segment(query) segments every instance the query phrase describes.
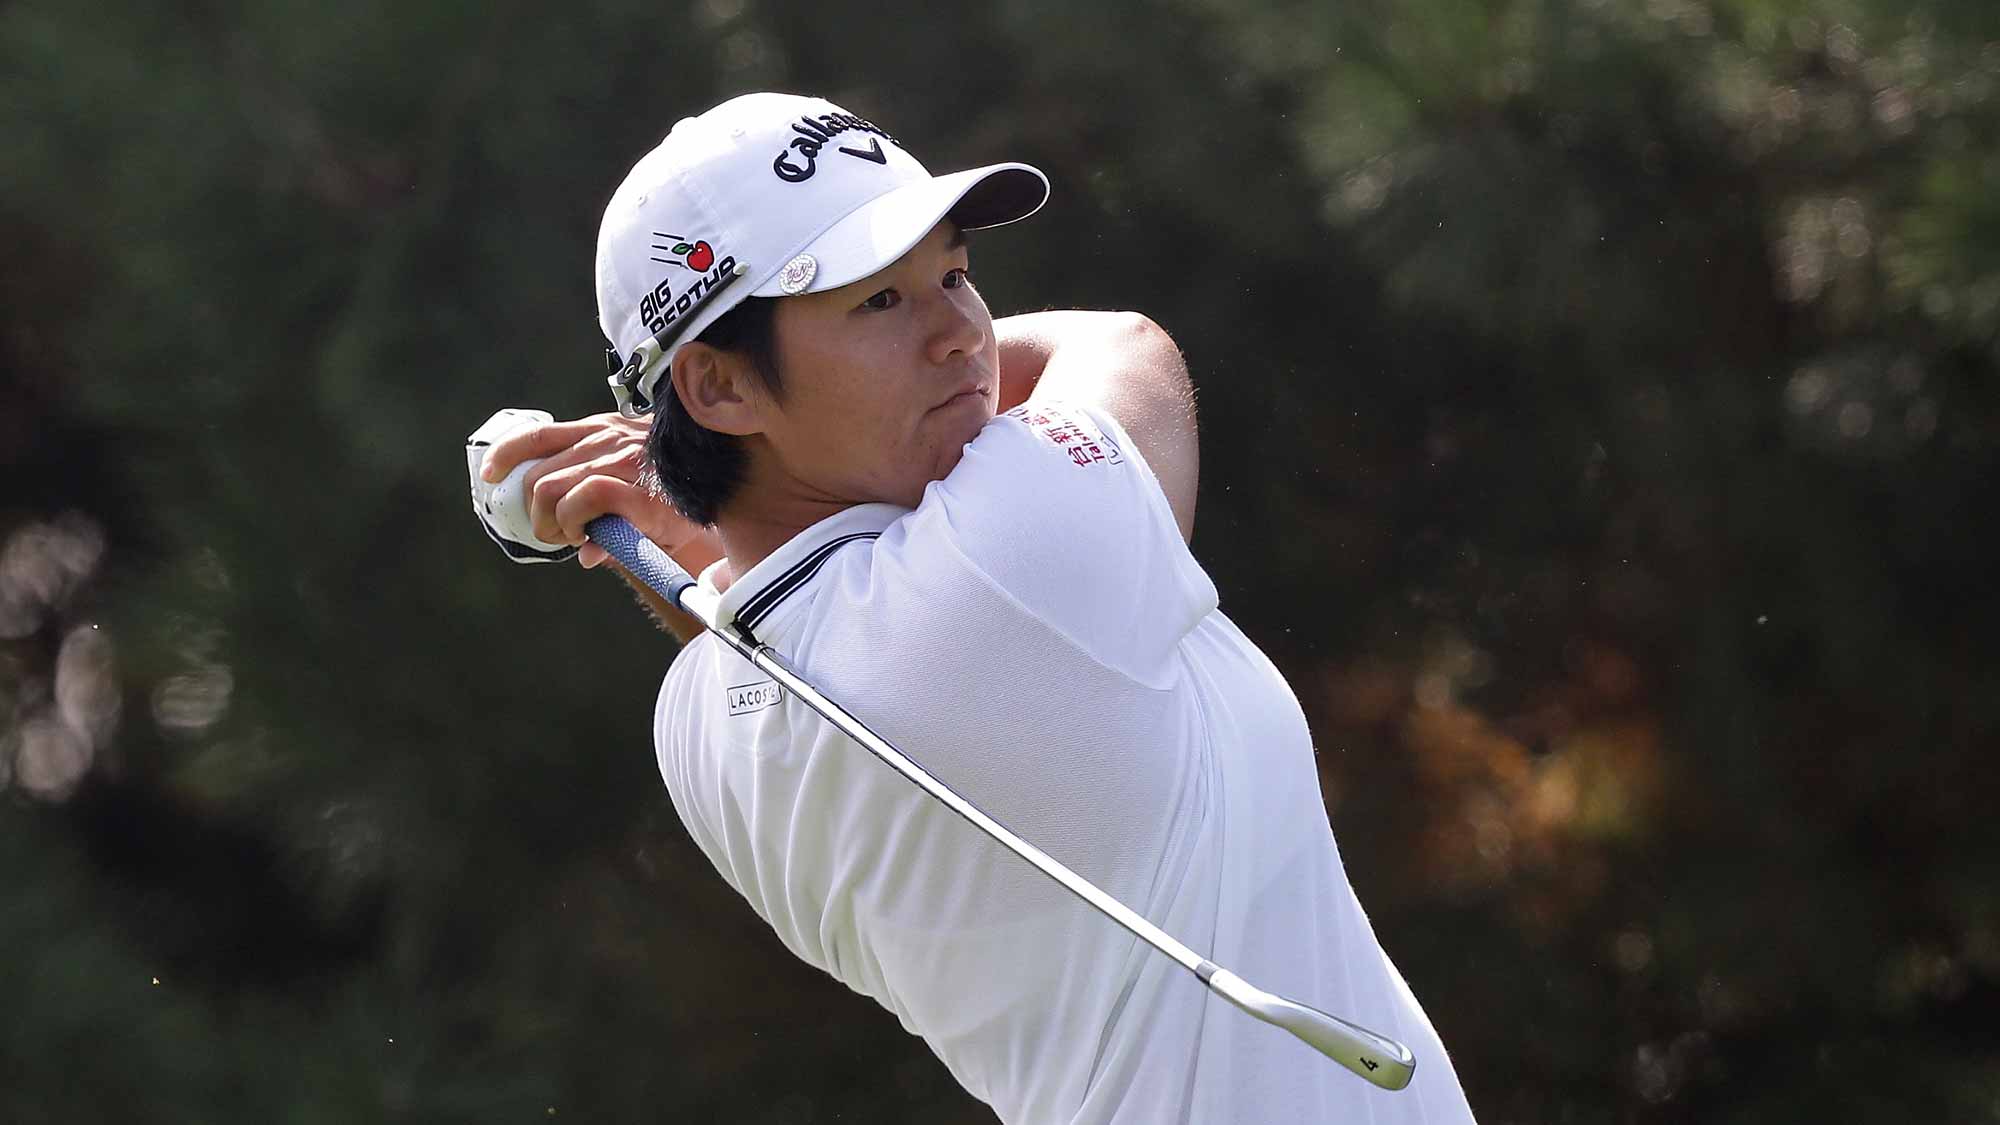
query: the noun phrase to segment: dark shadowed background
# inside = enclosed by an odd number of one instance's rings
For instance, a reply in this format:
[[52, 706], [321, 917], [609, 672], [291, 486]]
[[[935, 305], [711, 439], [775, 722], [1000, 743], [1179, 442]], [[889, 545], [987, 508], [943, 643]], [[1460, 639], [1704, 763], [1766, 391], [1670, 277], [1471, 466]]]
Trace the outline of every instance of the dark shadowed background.
[[2000, 404], [2000, 7], [1980, 0], [1015, 0], [991, 5], [637, 0], [470, 4], [15, 1], [0, 13], [0, 964], [0, 1119], [9, 1122], [991, 1122], [893, 1018], [791, 959], [683, 836], [653, 765], [650, 700], [673, 651], [608, 575], [506, 565], [468, 516], [460, 440], [499, 405], [606, 410], [590, 276], [596, 224], [610, 189], [678, 117], [756, 87], [820, 92], [890, 129], [935, 170], [1020, 158], [1049, 171], [1055, 197], [1031, 223], [975, 237], [974, 272], [996, 313], [1074, 306], [1142, 309], [1183, 344], [1200, 391], [1204, 469], [1196, 545], [1231, 614], [1286, 670], [1314, 725], [1329, 812], [1362, 901], [1449, 1045], [1483, 1122], [2000, 1121], [2000, 832], [1994, 825], [2000, 610], [1993, 588]]

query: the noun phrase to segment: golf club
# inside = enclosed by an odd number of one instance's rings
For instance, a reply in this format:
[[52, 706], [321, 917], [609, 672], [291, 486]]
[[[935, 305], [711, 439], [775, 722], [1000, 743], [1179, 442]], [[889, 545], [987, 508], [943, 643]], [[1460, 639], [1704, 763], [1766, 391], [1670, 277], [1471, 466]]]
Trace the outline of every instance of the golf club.
[[1416, 1060], [1405, 1045], [1329, 1014], [1260, 989], [1200, 955], [1116, 899], [1020, 837], [962, 797], [807, 682], [775, 650], [717, 623], [716, 603], [686, 571], [622, 517], [607, 514], [586, 525], [587, 535], [649, 588], [699, 620], [713, 634], [836, 727], [937, 800], [1146, 943], [1189, 970], [1219, 996], [1251, 1016], [1285, 1030], [1374, 1085], [1389, 1090], [1402, 1090], [1412, 1079]]

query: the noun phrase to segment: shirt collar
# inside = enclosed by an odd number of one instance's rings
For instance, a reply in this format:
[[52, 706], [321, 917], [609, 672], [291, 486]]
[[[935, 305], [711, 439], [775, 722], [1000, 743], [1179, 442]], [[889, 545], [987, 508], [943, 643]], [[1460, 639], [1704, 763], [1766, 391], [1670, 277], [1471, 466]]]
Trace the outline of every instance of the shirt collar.
[[897, 519], [908, 513], [908, 509], [885, 503], [863, 503], [846, 508], [801, 531], [734, 581], [726, 591], [717, 595], [715, 580], [721, 561], [702, 571], [699, 584], [717, 599], [717, 626], [724, 629], [734, 622], [747, 634], [772, 621], [772, 614], [806, 586], [833, 555], [848, 544], [875, 539]]

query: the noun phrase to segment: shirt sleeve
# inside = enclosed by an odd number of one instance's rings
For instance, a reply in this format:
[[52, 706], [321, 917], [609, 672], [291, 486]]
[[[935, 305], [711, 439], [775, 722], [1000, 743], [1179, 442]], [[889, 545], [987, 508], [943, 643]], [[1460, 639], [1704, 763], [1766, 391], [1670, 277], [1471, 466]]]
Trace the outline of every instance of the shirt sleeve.
[[1160, 484], [1123, 428], [1107, 412], [1070, 403], [1036, 401], [996, 417], [966, 448], [961, 461], [944, 480], [932, 484], [924, 505], [933, 506], [953, 547], [1028, 612], [1100, 662], [1151, 687], [1166, 687], [1173, 677], [1177, 643], [1218, 604], [1214, 585], [1186, 547]]

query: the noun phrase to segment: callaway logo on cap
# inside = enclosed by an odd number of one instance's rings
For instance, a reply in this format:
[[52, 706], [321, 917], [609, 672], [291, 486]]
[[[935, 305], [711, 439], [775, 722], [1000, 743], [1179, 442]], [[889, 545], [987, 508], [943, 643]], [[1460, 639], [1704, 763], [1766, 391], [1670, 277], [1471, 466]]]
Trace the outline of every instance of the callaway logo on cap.
[[666, 138], [632, 168], [606, 208], [597, 248], [596, 285], [601, 327], [611, 346], [611, 386], [621, 412], [634, 417], [650, 411], [676, 348], [748, 296], [779, 297], [834, 289], [875, 273], [905, 254], [940, 220], [949, 216], [964, 231], [997, 226], [1029, 216], [1047, 199], [1044, 174], [1026, 164], [1000, 163], [934, 178], [885, 130], [822, 99], [775, 93], [740, 95], [676, 126]]

